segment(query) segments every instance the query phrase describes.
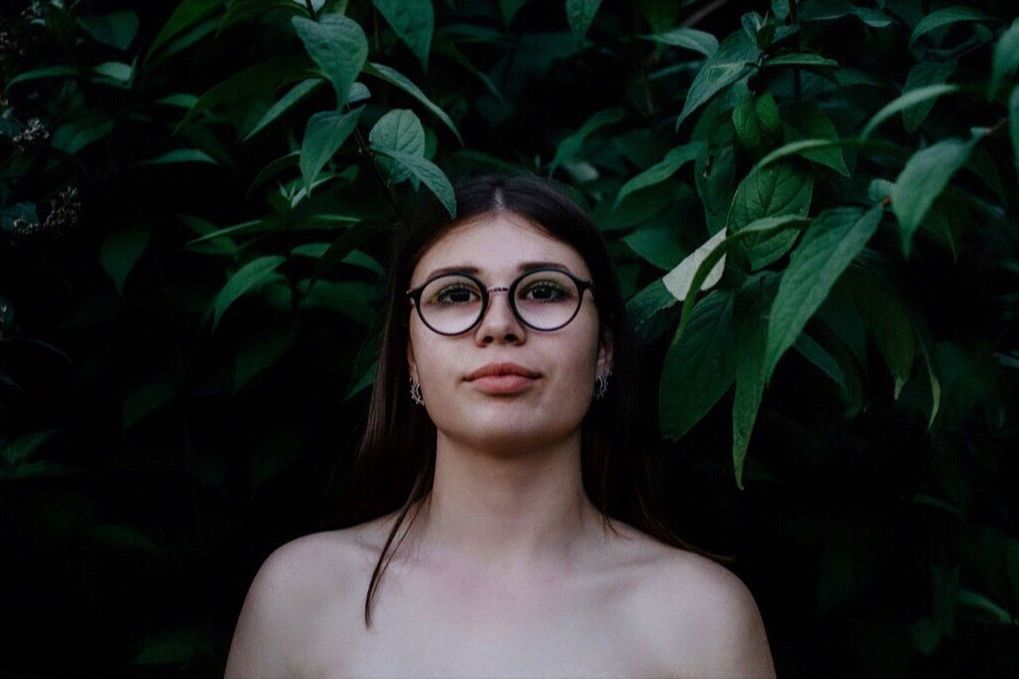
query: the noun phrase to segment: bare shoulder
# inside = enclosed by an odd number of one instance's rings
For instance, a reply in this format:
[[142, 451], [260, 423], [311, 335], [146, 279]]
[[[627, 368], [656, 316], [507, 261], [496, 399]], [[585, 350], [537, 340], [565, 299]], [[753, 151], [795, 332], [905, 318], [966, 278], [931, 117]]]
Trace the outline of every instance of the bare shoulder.
[[302, 673], [302, 646], [309, 635], [308, 625], [328, 613], [328, 609], [342, 604], [342, 598], [352, 596], [353, 575], [363, 561], [359, 529], [353, 528], [316, 533], [293, 540], [274, 550], [261, 565], [249, 588], [236, 625], [226, 666], [226, 677], [261, 677], [294, 676]]
[[742, 580], [727, 568], [710, 559], [688, 551], [662, 545], [648, 565], [648, 576], [643, 579], [636, 601], [649, 639], [660, 654], [663, 672], [674, 677], [775, 677], [775, 670], [761, 614], [752, 593]]

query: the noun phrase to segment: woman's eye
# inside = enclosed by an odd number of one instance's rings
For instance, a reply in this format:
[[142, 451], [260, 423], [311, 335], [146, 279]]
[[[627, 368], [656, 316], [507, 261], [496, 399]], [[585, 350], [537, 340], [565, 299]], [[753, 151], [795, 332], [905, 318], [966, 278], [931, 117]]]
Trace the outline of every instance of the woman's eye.
[[547, 302], [556, 301], [560, 300], [568, 296], [567, 291], [560, 286], [556, 284], [548, 282], [536, 283], [528, 286], [524, 294], [525, 299]]
[[440, 304], [454, 304], [467, 303], [473, 301], [473, 298], [477, 296], [475, 291], [467, 287], [459, 286], [451, 286], [439, 291], [435, 296], [435, 301]]

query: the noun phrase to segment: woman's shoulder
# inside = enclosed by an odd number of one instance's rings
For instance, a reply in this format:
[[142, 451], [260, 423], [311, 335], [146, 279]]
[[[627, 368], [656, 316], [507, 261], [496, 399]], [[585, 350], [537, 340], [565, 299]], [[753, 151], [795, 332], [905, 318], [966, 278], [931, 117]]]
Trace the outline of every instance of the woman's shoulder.
[[310, 625], [353, 603], [363, 590], [361, 577], [369, 556], [369, 541], [377, 524], [370, 522], [357, 526], [313, 533], [289, 541], [272, 551], [260, 566], [250, 586], [242, 607], [234, 633], [227, 665], [227, 676], [291, 676], [299, 673], [305, 661], [301, 650], [311, 635]]
[[662, 663], [671, 675], [773, 677], [774, 670], [762, 618], [753, 595], [741, 578], [718, 562], [690, 551], [658, 543], [653, 550], [653, 558], [647, 562], [646, 577], [642, 578], [635, 601], [644, 632], [653, 645], [661, 650]]

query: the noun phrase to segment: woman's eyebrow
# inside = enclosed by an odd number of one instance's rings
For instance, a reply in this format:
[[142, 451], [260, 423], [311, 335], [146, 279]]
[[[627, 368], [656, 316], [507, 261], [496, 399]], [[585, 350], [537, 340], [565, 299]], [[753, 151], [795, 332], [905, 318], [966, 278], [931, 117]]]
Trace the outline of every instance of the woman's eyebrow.
[[[554, 268], [569, 272], [571, 271], [567, 266], [559, 262], [547, 261], [533, 261], [531, 262], [525, 262], [518, 265], [518, 271], [522, 273], [528, 271], [545, 268]], [[482, 270], [477, 267], [468, 265], [462, 265], [439, 268], [433, 271], [426, 277], [430, 279], [436, 276], [449, 273], [459, 273], [480, 274]]]

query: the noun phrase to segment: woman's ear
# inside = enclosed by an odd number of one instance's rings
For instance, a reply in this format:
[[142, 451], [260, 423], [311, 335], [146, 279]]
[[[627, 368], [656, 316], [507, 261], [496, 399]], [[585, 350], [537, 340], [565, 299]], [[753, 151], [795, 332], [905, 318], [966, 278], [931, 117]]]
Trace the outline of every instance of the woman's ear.
[[613, 363], [613, 350], [612, 333], [611, 328], [607, 327], [601, 332], [596, 370], [596, 375], [600, 376], [609, 374], [611, 372]]

